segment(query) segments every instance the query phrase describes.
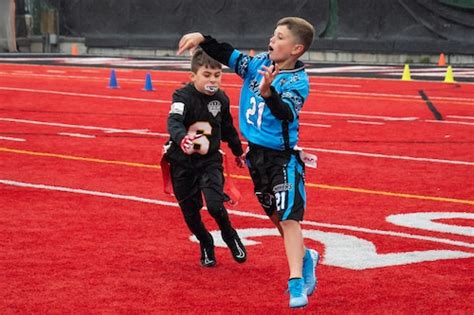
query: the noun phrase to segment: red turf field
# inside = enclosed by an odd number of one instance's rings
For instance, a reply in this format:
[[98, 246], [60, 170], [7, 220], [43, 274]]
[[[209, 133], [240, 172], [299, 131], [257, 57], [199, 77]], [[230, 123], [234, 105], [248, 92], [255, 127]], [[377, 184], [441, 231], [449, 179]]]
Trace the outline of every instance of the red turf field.
[[[143, 91], [146, 71], [117, 69], [119, 89], [107, 89], [111, 69], [0, 64], [0, 313], [70, 313], [243, 313], [274, 314], [290, 312], [286, 295], [287, 267], [281, 240], [258, 206], [247, 171], [232, 167], [231, 173], [243, 196], [242, 200], [231, 212], [231, 219], [244, 238], [249, 254], [248, 263], [237, 265], [226, 248], [217, 248], [218, 266], [210, 270], [199, 267], [198, 244], [193, 242], [173, 198], [163, 193], [159, 165], [162, 144], [166, 139], [166, 120], [172, 91], [188, 80], [187, 72], [152, 71], [154, 92]], [[297, 312], [325, 314], [370, 313], [432, 314], [443, 313], [474, 314], [474, 149], [474, 84], [453, 84], [393, 80], [311, 77], [311, 97], [303, 108], [300, 146], [319, 156], [319, 168], [307, 170], [308, 209], [303, 223], [308, 246], [318, 249], [324, 258], [318, 269], [319, 286], [308, 307]], [[225, 74], [223, 87], [231, 98], [236, 118], [240, 81], [235, 75]], [[423, 91], [445, 120], [436, 120], [419, 93]], [[207, 227], [215, 232], [216, 224], [203, 212]]]

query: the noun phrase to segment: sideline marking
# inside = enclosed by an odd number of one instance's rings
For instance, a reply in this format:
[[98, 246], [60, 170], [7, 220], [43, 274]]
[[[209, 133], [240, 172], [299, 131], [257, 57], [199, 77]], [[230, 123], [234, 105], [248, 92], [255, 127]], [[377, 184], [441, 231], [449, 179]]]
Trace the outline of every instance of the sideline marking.
[[[329, 190], [334, 190], [347, 191], [351, 192], [386, 196], [412, 199], [416, 199], [434, 201], [456, 203], [474, 205], [474, 200], [468, 200], [451, 198], [419, 195], [400, 193], [381, 191], [366, 189], [341, 186], [337, 186], [321, 184], [306, 183], [307, 187], [317, 188]], [[136, 167], [150, 168], [157, 169], [162, 169], [159, 165], [146, 164], [113, 160], [106, 160], [93, 158], [81, 157], [58, 154], [38, 152], [5, 148], [0, 147], [0, 152], [5, 152], [23, 154], [48, 157], [60, 158], [79, 161], [94, 162], [99, 163], [121, 165]], [[247, 180], [252, 180], [249, 176], [231, 174], [232, 178]]]
[[423, 90], [419, 90], [419, 93], [421, 97], [425, 102], [429, 109], [437, 120], [443, 120], [443, 118], [441, 114], [429, 99]]
[[[9, 180], [4, 179], [0, 179], [0, 184], [19, 187], [41, 189], [96, 196], [135, 201], [140, 202], [160, 205], [174, 207], [180, 207], [176, 202], [170, 202], [156, 199], [152, 199], [134, 196], [95, 191], [73, 188], [40, 184], [35, 184]], [[301, 223], [305, 225], [360, 232], [371, 234], [391, 236], [408, 238], [412, 239], [423, 240], [470, 248], [474, 248], [474, 244], [449, 239], [426, 236], [405, 233], [392, 231], [388, 231], [365, 228], [354, 226], [316, 222], [303, 220]], [[241, 210], [228, 210], [229, 213], [240, 216], [268, 220], [268, 216]]]

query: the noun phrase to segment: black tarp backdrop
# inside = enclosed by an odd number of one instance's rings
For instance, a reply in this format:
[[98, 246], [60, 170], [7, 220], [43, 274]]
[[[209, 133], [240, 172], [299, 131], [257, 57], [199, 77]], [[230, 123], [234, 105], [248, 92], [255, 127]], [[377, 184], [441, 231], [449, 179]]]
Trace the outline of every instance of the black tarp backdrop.
[[[212, 35], [220, 40], [228, 41], [240, 49], [263, 49], [267, 47], [269, 35], [273, 32], [276, 20], [285, 16], [300, 16], [314, 24], [318, 34], [318, 44], [313, 46], [314, 51], [322, 49], [372, 52], [427, 53], [459, 53], [470, 54], [474, 53], [474, 0], [259, 0], [154, 0], [42, 0], [59, 10], [61, 35], [85, 37], [88, 47], [175, 49], [179, 38], [187, 32], [198, 31]], [[326, 33], [330, 24], [332, 30]]]
[[329, 14], [329, 1], [291, 0], [284, 1], [262, 0], [257, 2], [248, 0], [187, 0], [165, 1], [133, 0], [68, 0], [66, 8], [61, 1], [50, 1], [60, 8], [61, 12], [63, 29], [69, 31], [73, 35], [79, 35], [85, 37], [87, 46], [102, 47], [136, 47], [159, 48], [175, 48], [180, 37], [187, 32], [196, 31], [211, 34], [220, 39], [230, 41], [235, 45], [244, 48], [263, 48], [267, 46], [269, 35], [273, 32], [275, 23], [279, 18], [290, 15], [300, 16], [309, 20], [320, 33], [324, 30]]

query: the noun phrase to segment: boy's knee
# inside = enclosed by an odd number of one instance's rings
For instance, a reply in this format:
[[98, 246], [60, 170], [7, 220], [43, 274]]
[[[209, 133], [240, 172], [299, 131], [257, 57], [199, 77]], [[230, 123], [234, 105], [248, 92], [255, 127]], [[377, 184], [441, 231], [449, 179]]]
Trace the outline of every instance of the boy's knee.
[[200, 222], [201, 221], [201, 217], [199, 213], [195, 212], [183, 212], [183, 216], [185, 221], [187, 224], [192, 226]]
[[208, 201], [207, 204], [207, 209], [211, 216], [216, 217], [223, 216], [221, 215], [225, 214], [225, 209], [223, 203], [219, 201]]
[[180, 207], [185, 217], [193, 214], [199, 212], [200, 209], [202, 208], [203, 204], [197, 200], [190, 198], [183, 201], [179, 202]]

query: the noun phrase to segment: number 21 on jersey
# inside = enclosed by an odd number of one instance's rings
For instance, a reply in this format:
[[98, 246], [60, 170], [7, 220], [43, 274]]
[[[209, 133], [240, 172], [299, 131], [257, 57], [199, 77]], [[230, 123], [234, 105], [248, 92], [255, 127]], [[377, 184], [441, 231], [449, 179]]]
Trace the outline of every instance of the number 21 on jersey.
[[251, 108], [247, 109], [246, 114], [246, 120], [248, 124], [253, 125], [260, 129], [262, 124], [262, 120], [265, 103], [260, 101], [257, 105], [257, 101], [255, 97], [251, 97], [250, 102]]

